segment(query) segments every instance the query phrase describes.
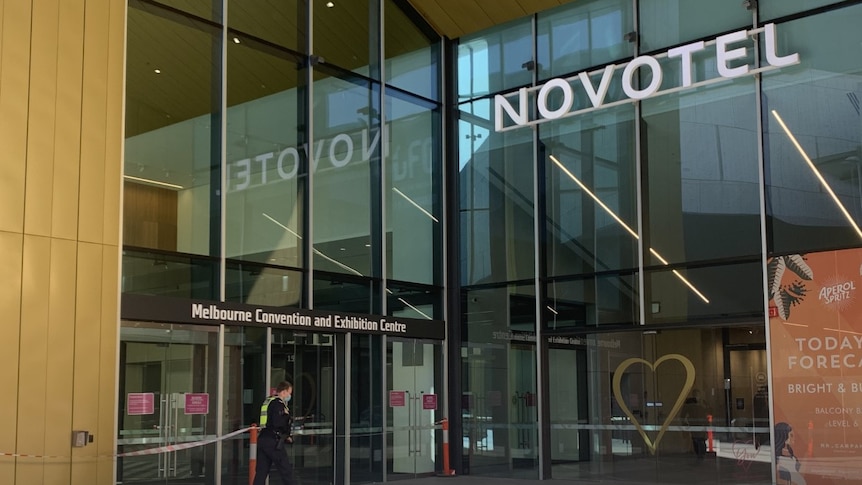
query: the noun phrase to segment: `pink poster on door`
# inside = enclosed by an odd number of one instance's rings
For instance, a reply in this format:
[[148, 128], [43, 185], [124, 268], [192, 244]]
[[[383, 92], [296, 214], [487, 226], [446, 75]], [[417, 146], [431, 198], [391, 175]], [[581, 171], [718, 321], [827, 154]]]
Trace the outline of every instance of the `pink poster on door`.
[[389, 391], [389, 403], [390, 407], [401, 407], [405, 406], [405, 391]]
[[437, 410], [437, 394], [423, 394], [423, 410]]
[[209, 397], [208, 393], [185, 393], [185, 399], [184, 414], [189, 415], [204, 415], [208, 414], [209, 402]]
[[129, 393], [127, 397], [127, 415], [150, 415], [154, 414], [154, 393]]

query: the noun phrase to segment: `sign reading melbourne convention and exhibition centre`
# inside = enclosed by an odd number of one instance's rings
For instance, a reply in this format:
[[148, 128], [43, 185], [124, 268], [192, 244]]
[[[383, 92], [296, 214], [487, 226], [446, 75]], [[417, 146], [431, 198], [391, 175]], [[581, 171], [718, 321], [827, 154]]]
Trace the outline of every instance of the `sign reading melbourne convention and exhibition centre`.
[[414, 338], [444, 339], [445, 335], [445, 323], [439, 320], [428, 320], [395, 316], [381, 316], [334, 311], [312, 310], [249, 304], [236, 302], [220, 302], [131, 294], [122, 294], [122, 319], [127, 320], [216, 325], [220, 324], [260, 326], [270, 326], [274, 328], [323, 332], [353, 332]]
[[[623, 64], [610, 65], [601, 70], [593, 72], [582, 72], [569, 78], [554, 78], [537, 87], [531, 88], [524, 87], [512, 93], [496, 95], [494, 99], [495, 131], [500, 132], [592, 111], [683, 90], [707, 85], [727, 79], [764, 72], [800, 63], [798, 53], [781, 56], [777, 52], [775, 24], [769, 23], [762, 28], [747, 30], [741, 30], [719, 36], [708, 42], [700, 41], [673, 48], [657, 56], [643, 55]], [[706, 50], [708, 45], [714, 45], [718, 77], [694, 82], [693, 77], [693, 54]], [[753, 68], [747, 64], [733, 65], [733, 61], [749, 58], [751, 48], [741, 43], [761, 32], [765, 34], [765, 55], [768, 66]], [[681, 75], [680, 85], [660, 90], [664, 77], [659, 59], [665, 57], [670, 59], [679, 58]], [[616, 72], [619, 68], [623, 69], [620, 82], [625, 98], [611, 102], [605, 102]], [[636, 74], [642, 69], [648, 70], [652, 76], [648, 85], [640, 87], [636, 81]], [[531, 92], [536, 90], [537, 119], [529, 119], [532, 110], [527, 107]], [[587, 97], [589, 106], [573, 110], [576, 92]], [[555, 99], [562, 99], [553, 106], [549, 106], [549, 96], [553, 93]], [[600, 74], [601, 78], [596, 87], [590, 74]], [[517, 95], [517, 109], [509, 99]], [[503, 111], [511, 121], [504, 124]]]

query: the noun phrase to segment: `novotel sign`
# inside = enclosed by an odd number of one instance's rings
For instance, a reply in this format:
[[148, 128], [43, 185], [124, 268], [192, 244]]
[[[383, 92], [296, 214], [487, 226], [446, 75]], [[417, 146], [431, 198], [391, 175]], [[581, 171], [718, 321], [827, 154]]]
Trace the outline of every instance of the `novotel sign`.
[[[764, 72], [800, 63], [798, 53], [781, 56], [777, 52], [775, 24], [770, 23], [761, 28], [734, 32], [719, 36], [710, 42], [700, 41], [669, 49], [666, 53], [655, 56], [643, 55], [623, 64], [610, 65], [601, 70], [593, 72], [582, 72], [569, 78], [554, 78], [535, 88], [522, 88], [515, 92], [494, 96], [495, 130], [499, 132], [571, 116], [587, 112], [705, 85], [727, 79]], [[694, 54], [706, 50], [708, 45], [714, 45], [717, 71], [720, 77], [694, 82], [692, 72]], [[748, 64], [734, 65], [734, 61], [747, 58], [751, 47], [741, 43], [762, 32], [765, 38], [764, 48], [767, 66], [752, 69]], [[679, 58], [681, 75], [680, 85], [660, 90], [664, 76], [658, 58]], [[605, 101], [615, 73], [619, 68], [623, 69], [621, 79], [622, 91], [627, 98], [609, 103]], [[530, 121], [528, 105], [529, 92], [538, 90], [536, 97], [539, 118]], [[572, 111], [577, 91], [585, 94], [590, 103], [589, 107]], [[641, 87], [636, 82], [636, 75], [641, 69], [648, 70], [652, 76], [648, 85]], [[549, 107], [549, 98], [553, 93], [560, 100]], [[596, 86], [591, 75], [600, 73], [601, 77]], [[512, 123], [504, 123], [503, 112], [509, 117]], [[510, 99], [517, 95], [517, 103], [513, 104]]]

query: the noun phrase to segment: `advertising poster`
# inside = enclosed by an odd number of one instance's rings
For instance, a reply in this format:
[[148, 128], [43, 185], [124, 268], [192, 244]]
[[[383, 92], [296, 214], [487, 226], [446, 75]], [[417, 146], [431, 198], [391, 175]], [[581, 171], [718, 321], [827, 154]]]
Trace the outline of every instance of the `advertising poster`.
[[770, 448], [774, 455], [777, 483], [791, 485], [845, 484], [858, 483], [862, 474], [862, 248], [776, 257], [768, 262], [770, 336], [773, 382], [774, 440]]

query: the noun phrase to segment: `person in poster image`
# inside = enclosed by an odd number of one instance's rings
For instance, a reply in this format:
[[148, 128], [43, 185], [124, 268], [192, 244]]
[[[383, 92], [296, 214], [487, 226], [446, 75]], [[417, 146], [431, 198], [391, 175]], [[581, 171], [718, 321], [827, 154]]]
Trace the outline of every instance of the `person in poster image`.
[[799, 471], [802, 466], [794, 453], [792, 446], [795, 441], [795, 436], [792, 428], [787, 422], [780, 422], [775, 425], [774, 433], [775, 437], [775, 447], [777, 482], [778, 485], [806, 485], [806, 481]]

